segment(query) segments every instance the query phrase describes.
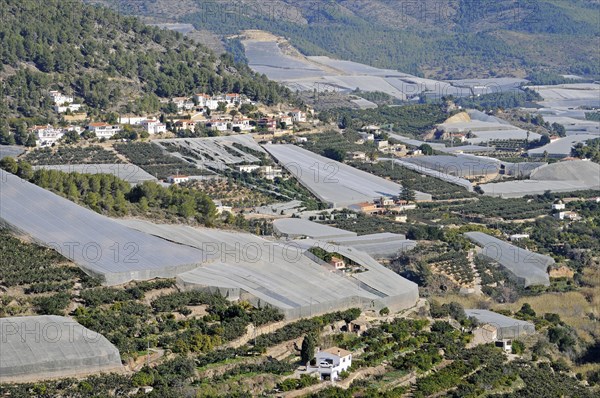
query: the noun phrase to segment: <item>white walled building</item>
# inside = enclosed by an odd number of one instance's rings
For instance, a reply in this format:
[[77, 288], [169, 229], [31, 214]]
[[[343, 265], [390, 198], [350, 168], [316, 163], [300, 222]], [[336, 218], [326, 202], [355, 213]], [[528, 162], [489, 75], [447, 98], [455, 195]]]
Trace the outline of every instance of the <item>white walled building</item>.
[[218, 103], [219, 101], [210, 96], [206, 94], [196, 94], [194, 95], [194, 99], [198, 104], [198, 106], [202, 107], [206, 107], [211, 110], [216, 110], [218, 107]]
[[238, 166], [237, 167], [238, 171], [244, 173], [250, 173], [254, 171], [258, 170], [262, 167], [258, 165], [240, 165]]
[[55, 105], [61, 106], [67, 103], [71, 104], [72, 103], [74, 102], [74, 97], [65, 95], [61, 93], [58, 91], [50, 91], [49, 94]]
[[252, 119], [246, 118], [238, 118], [233, 120], [231, 125], [232, 129], [236, 127], [237, 127], [242, 131], [250, 131], [255, 129], [255, 127], [250, 124], [250, 123]]
[[190, 181], [190, 177], [186, 175], [172, 175], [167, 178], [167, 182], [173, 184], [179, 184]]
[[110, 125], [106, 123], [99, 122], [97, 123], [90, 123], [88, 126], [88, 130], [96, 134], [97, 138], [104, 138], [108, 139], [121, 131], [120, 125]]
[[67, 105], [55, 105], [54, 108], [55, 112], [60, 113], [66, 113], [67, 111], [76, 112], [80, 110], [83, 104], [79, 104], [71, 103]]
[[140, 123], [141, 126], [144, 127], [147, 132], [151, 135], [163, 133], [167, 131], [166, 125], [157, 120], [153, 120], [152, 119], [148, 120], [145, 120]]
[[305, 113], [299, 109], [296, 109], [291, 112], [291, 115], [294, 122], [306, 122], [307, 118], [306, 117], [306, 113]]
[[178, 110], [190, 110], [194, 108], [195, 106], [194, 102], [189, 99], [190, 98], [184, 97], [176, 97], [172, 98], [173, 103], [177, 106]]
[[36, 146], [44, 147], [53, 145], [61, 138], [65, 135], [65, 130], [59, 128], [55, 128], [51, 125], [47, 125], [45, 126], [35, 126], [29, 130], [36, 134], [37, 138], [36, 142]]
[[147, 120], [147, 117], [145, 116], [128, 115], [124, 115], [119, 117], [119, 124], [126, 125], [126, 124], [133, 125], [141, 125], [142, 123], [143, 122]]
[[352, 361], [352, 352], [337, 347], [333, 347], [325, 350], [321, 350], [316, 353], [316, 362], [317, 370], [321, 379], [326, 379], [335, 380], [339, 379], [339, 375], [342, 371], [346, 371], [350, 368]]

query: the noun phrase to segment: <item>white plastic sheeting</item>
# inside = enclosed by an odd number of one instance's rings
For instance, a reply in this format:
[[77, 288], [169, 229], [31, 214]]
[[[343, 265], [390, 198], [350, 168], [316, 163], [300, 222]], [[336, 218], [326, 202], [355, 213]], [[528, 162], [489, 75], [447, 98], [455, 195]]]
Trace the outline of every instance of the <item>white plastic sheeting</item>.
[[[363, 202], [369, 202], [381, 197], [391, 197], [399, 195], [402, 190], [401, 185], [336, 161], [324, 157], [294, 145], [265, 145], [264, 148], [301, 183], [318, 198], [334, 207], [344, 207]], [[416, 191], [416, 200], [431, 200], [431, 195]]]
[[525, 287], [532, 285], [541, 285], [550, 286], [549, 276], [547, 270], [550, 265], [554, 264], [554, 260], [550, 257], [538, 254], [518, 247], [496, 238], [481, 232], [466, 232], [465, 236], [482, 248], [481, 254], [489, 259], [497, 262], [513, 274], [519, 282], [524, 284]]
[[118, 371], [122, 370], [120, 355], [118, 349], [103, 336], [86, 328], [69, 318], [58, 316], [26, 316], [24, 317], [0, 318], [0, 382], [31, 382], [51, 378], [62, 378]]
[[33, 238], [42, 244], [54, 249], [80, 266], [85, 272], [101, 277], [107, 285], [117, 285], [133, 280], [144, 280], [160, 277], [173, 277], [177, 274], [197, 267], [203, 256], [201, 251], [166, 241], [125, 227], [109, 218], [82, 207], [66, 199], [8, 173], [2, 172], [0, 184], [0, 222]]

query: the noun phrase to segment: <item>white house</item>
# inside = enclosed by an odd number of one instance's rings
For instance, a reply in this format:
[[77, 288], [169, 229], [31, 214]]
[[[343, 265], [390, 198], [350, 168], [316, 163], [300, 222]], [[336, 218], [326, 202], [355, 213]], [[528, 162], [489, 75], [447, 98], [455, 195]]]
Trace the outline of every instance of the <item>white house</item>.
[[31, 132], [37, 135], [36, 146], [44, 147], [53, 145], [55, 143], [64, 136], [65, 132], [64, 130], [59, 128], [55, 128], [51, 125], [47, 125], [45, 126], [35, 126], [30, 129]]
[[228, 106], [239, 106], [241, 103], [241, 95], [236, 93], [225, 94], [224, 99]]
[[69, 103], [69, 104], [74, 102], [74, 97], [65, 95], [61, 93], [58, 91], [50, 91], [49, 94], [55, 105], [61, 106], [67, 103]]
[[510, 235], [510, 241], [518, 241], [524, 239], [529, 239], [530, 235], [528, 234], [512, 234], [514, 235]]
[[178, 175], [172, 175], [167, 178], [167, 182], [173, 184], [179, 184], [190, 181], [190, 177], [186, 175], [182, 175], [176, 174]]
[[196, 94], [194, 95], [194, 99], [200, 107], [205, 107], [211, 110], [216, 110], [218, 107], [218, 100], [206, 94], [202, 93], [203, 94]]
[[206, 123], [206, 127], [213, 130], [218, 131], [227, 131], [228, 129], [228, 121], [226, 120], [217, 119], [215, 120], [210, 120]]
[[219, 200], [213, 200], [213, 204], [214, 203], [216, 208], [217, 214], [221, 214], [224, 212], [232, 212], [232, 207], [223, 205], [221, 201]]
[[570, 211], [562, 211], [557, 213], [556, 214], [555, 212], [554, 217], [559, 220], [563, 220], [568, 219], [566, 220], [576, 221], [581, 219], [581, 218], [576, 212]]
[[552, 210], [564, 210], [566, 209], [566, 205], [560, 200], [552, 204]]
[[339, 375], [342, 371], [346, 371], [350, 368], [352, 360], [352, 352], [337, 347], [333, 347], [325, 350], [321, 350], [316, 353], [316, 363], [319, 375], [322, 380], [326, 379], [335, 380], [339, 379]]
[[333, 256], [329, 262], [329, 264], [333, 266], [336, 270], [344, 269], [346, 266], [345, 262], [343, 259]]
[[307, 118], [306, 117], [306, 113], [299, 109], [294, 109], [291, 113], [292, 118], [294, 122], [306, 122]]
[[167, 131], [166, 125], [157, 120], [149, 119], [150, 120], [145, 120], [139, 124], [145, 128], [148, 133], [150, 135], [163, 133]]
[[54, 108], [55, 112], [60, 113], [64, 113], [68, 111], [75, 112], [79, 111], [81, 109], [82, 105], [82, 104], [69, 103], [69, 104], [66, 103], [62, 105], [55, 105]]
[[106, 123], [99, 122], [97, 123], [90, 123], [88, 126], [88, 130], [94, 133], [99, 138], [104, 138], [108, 139], [121, 131], [120, 125], [110, 125]]
[[388, 140], [376, 140], [375, 142], [377, 149], [381, 150], [386, 149], [389, 147], [389, 143]]
[[249, 123], [253, 120], [249, 118], [237, 118], [233, 120], [231, 125], [232, 129], [236, 127], [240, 129], [240, 131], [250, 131], [256, 128]]
[[274, 167], [269, 165], [265, 165], [260, 167], [260, 173], [264, 178], [269, 180], [273, 180], [277, 177], [281, 178], [283, 174], [282, 168], [278, 167]]
[[172, 99], [173, 103], [177, 106], [178, 110], [190, 110], [194, 108], [194, 102], [185, 97], [175, 97], [173, 98]]
[[119, 117], [119, 124], [126, 125], [126, 124], [133, 125], [141, 125], [142, 123], [143, 122], [147, 120], [147, 117], [145, 116], [128, 115], [124, 115]]
[[237, 167], [238, 171], [244, 173], [250, 173], [254, 171], [258, 170], [262, 167], [258, 165], [240, 165], [238, 166]]

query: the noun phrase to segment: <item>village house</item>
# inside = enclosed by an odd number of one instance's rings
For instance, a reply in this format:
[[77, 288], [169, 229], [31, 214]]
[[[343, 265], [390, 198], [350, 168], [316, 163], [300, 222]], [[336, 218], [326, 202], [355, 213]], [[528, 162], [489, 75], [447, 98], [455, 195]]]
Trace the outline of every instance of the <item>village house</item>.
[[157, 120], [149, 119], [150, 120], [145, 120], [139, 124], [146, 130], [146, 132], [151, 135], [163, 133], [167, 131], [166, 125]]
[[290, 116], [286, 115], [282, 115], [277, 118], [279, 123], [281, 124], [285, 124], [285, 128], [288, 129], [294, 128], [293, 127], [293, 118]]
[[559, 220], [567, 220], [576, 221], [581, 219], [581, 218], [576, 212], [570, 211], [563, 211], [554, 214], [554, 218], [558, 219]]
[[384, 150], [389, 148], [389, 144], [388, 140], [375, 140], [375, 144], [378, 150]]
[[143, 122], [147, 120], [147, 116], [140, 116], [129, 114], [128, 115], [124, 115], [120, 116], [118, 122], [123, 125], [141, 125], [142, 123]]
[[241, 105], [242, 99], [240, 94], [234, 93], [228, 93], [230, 94], [225, 94], [224, 99], [228, 106], [231, 107], [236, 107], [240, 105]]
[[232, 129], [237, 128], [242, 132], [247, 131], [251, 131], [255, 129], [255, 126], [251, 125], [251, 123], [252, 119], [243, 117], [239, 118], [238, 116], [238, 118], [234, 118], [231, 123], [231, 127]]
[[216, 131], [227, 131], [228, 129], [228, 122], [227, 120], [219, 119], [215, 119], [213, 120], [209, 120], [206, 124], [205, 126], [209, 129]]
[[283, 174], [282, 168], [278, 167], [274, 167], [270, 165], [260, 166], [259, 172], [261, 176], [268, 180], [273, 180], [276, 178], [281, 178]]
[[511, 240], [509, 241], [518, 241], [524, 239], [529, 239], [530, 235], [528, 234], [512, 234], [514, 235], [510, 235], [509, 239]]
[[316, 363], [318, 372], [321, 380], [339, 380], [341, 372], [346, 371], [350, 368], [352, 361], [352, 352], [336, 347], [332, 347], [325, 350], [319, 350], [316, 354]]
[[307, 120], [306, 113], [299, 109], [295, 109], [291, 111], [291, 116], [294, 122], [301, 123], [306, 122]]
[[333, 256], [330, 260], [329, 263], [331, 265], [337, 270], [344, 269], [346, 266], [345, 261], [342, 259], [338, 257]]
[[189, 99], [190, 98], [184, 97], [174, 97], [173, 99], [172, 97], [172, 102], [176, 105], [178, 110], [180, 111], [185, 110], [192, 110], [195, 106], [194, 102]]
[[566, 205], [560, 200], [559, 200], [552, 204], [552, 210], [561, 211], [559, 210], [564, 210], [566, 209]]
[[275, 119], [269, 118], [262, 118], [264, 119], [260, 119], [257, 123], [258, 127], [261, 128], [265, 129], [269, 132], [275, 132], [275, 131], [277, 127], [277, 123]]
[[55, 105], [61, 106], [65, 104], [70, 104], [74, 102], [74, 97], [65, 95], [61, 93], [58, 91], [50, 91], [49, 94]]
[[196, 94], [194, 95], [194, 99], [198, 105], [198, 106], [212, 110], [216, 110], [218, 107], [218, 100], [206, 94], [202, 93], [203, 94]]
[[379, 212], [379, 210], [375, 204], [374, 203], [366, 202], [362, 202], [364, 203], [353, 204], [347, 207], [351, 210], [366, 214], [375, 214]]
[[28, 130], [37, 136], [36, 146], [42, 147], [51, 146], [63, 137], [65, 133], [65, 130], [59, 128], [55, 128], [49, 124], [45, 126], [34, 126]]
[[106, 123], [100, 122], [96, 123], [90, 123], [88, 126], [88, 130], [96, 135], [96, 137], [101, 138], [109, 139], [110, 138], [121, 131], [120, 125], [111, 125]]
[[259, 170], [261, 166], [257, 165], [239, 165], [236, 167], [239, 172], [244, 173], [250, 173], [254, 171]]
[[232, 212], [232, 207], [223, 205], [221, 201], [219, 200], [213, 200], [213, 204], [214, 203], [216, 208], [217, 214], [221, 214], [224, 212]]
[[54, 108], [55, 112], [60, 113], [65, 113], [68, 111], [72, 112], [76, 112], [80, 110], [82, 106], [82, 104], [78, 104], [72, 103], [71, 104], [59, 105], [55, 105]]
[[175, 122], [175, 127], [179, 129], [188, 129], [193, 131], [195, 128], [198, 122], [193, 120], [187, 119], [182, 119]]
[[190, 177], [186, 175], [182, 175], [176, 174], [177, 175], [172, 175], [167, 178], [167, 182], [171, 184], [179, 184], [187, 182], [190, 180]]

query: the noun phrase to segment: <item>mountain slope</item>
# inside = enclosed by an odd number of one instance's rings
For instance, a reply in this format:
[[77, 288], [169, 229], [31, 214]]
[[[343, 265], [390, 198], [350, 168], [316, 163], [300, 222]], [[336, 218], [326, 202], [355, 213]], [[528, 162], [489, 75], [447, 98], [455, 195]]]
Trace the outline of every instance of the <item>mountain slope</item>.
[[[235, 64], [231, 56], [216, 57], [210, 50], [191, 41], [180, 34], [145, 25], [135, 18], [122, 16], [109, 9], [85, 5], [79, 1], [65, 0], [0, 0], [0, 13], [3, 22], [0, 26], [1, 53], [0, 76], [3, 81], [3, 100], [0, 110], [9, 116], [37, 116], [50, 117], [50, 103], [45, 93], [53, 88], [63, 90], [83, 99], [86, 105], [96, 111], [113, 110], [123, 107], [158, 108], [158, 97], [190, 95], [198, 91], [214, 92], [229, 91], [244, 93], [256, 100], [273, 103], [290, 93], [277, 84], [253, 73], [247, 66]], [[133, 105], [128, 103], [137, 99]]]
[[136, 8], [134, 0], [85, 0], [115, 5], [121, 12], [139, 13], [161, 21], [172, 20], [191, 23], [198, 29], [207, 29], [223, 36], [232, 35], [246, 29], [261, 29], [289, 38], [292, 44], [308, 55], [329, 55], [364, 63], [379, 67], [399, 69], [405, 72], [439, 78], [458, 78], [514, 75], [521, 77], [538, 70], [600, 76], [600, 55], [597, 50], [600, 38], [600, 3], [596, 0], [423, 0], [418, 2], [383, 0], [340, 0], [332, 1], [296, 0], [247, 0], [239, 2], [224, 0], [184, 0], [173, 13], [167, 13], [169, 0], [154, 0], [144, 3], [143, 8]]

